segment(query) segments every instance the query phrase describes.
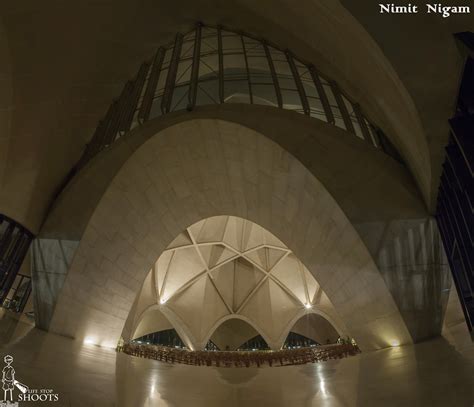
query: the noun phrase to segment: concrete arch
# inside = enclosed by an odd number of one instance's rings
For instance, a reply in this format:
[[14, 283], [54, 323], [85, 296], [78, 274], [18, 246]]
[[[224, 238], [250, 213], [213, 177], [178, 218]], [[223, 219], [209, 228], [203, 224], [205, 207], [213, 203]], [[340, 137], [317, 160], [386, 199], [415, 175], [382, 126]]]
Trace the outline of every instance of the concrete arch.
[[78, 338], [95, 337], [100, 343], [114, 346], [120, 335], [136, 294], [153, 263], [178, 233], [200, 219], [221, 214], [230, 214], [248, 219], [264, 227], [284, 242], [301, 260], [318, 281], [346, 325], [349, 334], [355, 338], [363, 349], [382, 348], [396, 340], [400, 343], [410, 343], [411, 339], [401, 316], [372, 258], [351, 224], [328, 191], [297, 159], [261, 134], [242, 126], [220, 120], [196, 120], [177, 124], [162, 131], [140, 146], [119, 171], [101, 199], [88, 224], [75, 255], [57, 304], [50, 327], [52, 331]]
[[297, 322], [302, 318], [308, 315], [317, 315], [325, 319], [337, 332], [341, 336], [345, 335], [346, 330], [343, 325], [341, 321], [337, 321], [337, 317], [331, 316], [327, 313], [321, 310], [316, 308], [310, 309], [304, 309], [295, 316], [291, 321], [289, 321], [285, 329], [282, 333], [277, 342], [278, 349], [282, 348], [288, 335], [291, 331]]
[[200, 345], [202, 350], [207, 343], [211, 338], [217, 329], [225, 322], [233, 319], [237, 319], [243, 321], [252, 327], [257, 333], [261, 335], [266, 342], [270, 348], [274, 350], [279, 349], [277, 346], [275, 341], [260, 327], [251, 319], [243, 315], [237, 314], [228, 315], [220, 319], [213, 325], [205, 339]]
[[159, 304], [155, 304], [148, 307], [137, 317], [129, 336], [125, 336], [124, 339], [127, 341], [133, 338], [135, 335], [136, 330], [146, 314], [154, 311], [159, 310], [169, 322], [176, 331], [181, 339], [189, 349], [194, 350], [199, 349], [196, 344], [196, 340], [190, 331], [179, 317], [178, 315], [168, 308]]

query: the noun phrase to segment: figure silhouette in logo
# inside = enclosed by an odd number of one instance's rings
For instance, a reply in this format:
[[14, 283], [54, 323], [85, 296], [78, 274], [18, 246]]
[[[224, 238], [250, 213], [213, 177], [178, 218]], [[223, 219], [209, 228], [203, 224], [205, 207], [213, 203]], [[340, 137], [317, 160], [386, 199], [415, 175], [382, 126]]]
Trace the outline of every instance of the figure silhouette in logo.
[[2, 380], [3, 386], [2, 386], [4, 393], [4, 401], [13, 401], [13, 390], [15, 386], [14, 384], [15, 380], [15, 370], [11, 365], [13, 361], [13, 357], [9, 355], [4, 356], [4, 361], [6, 364], [2, 371]]
[[13, 361], [13, 357], [11, 355], [7, 355], [4, 357], [4, 361], [6, 364], [2, 371], [2, 380], [3, 386], [2, 386], [4, 393], [4, 401], [13, 401], [13, 390], [16, 386], [22, 393], [25, 393], [30, 389], [25, 385], [19, 382], [15, 378], [15, 370], [11, 365]]

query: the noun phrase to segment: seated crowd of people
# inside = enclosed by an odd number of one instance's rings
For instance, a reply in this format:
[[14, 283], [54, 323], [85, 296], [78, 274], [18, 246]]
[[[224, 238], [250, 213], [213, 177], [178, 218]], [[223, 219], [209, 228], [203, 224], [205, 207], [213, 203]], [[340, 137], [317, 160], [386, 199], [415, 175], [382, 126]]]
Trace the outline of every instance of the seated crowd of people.
[[295, 365], [325, 361], [331, 359], [338, 359], [356, 354], [361, 352], [356, 344], [349, 341], [344, 341], [338, 344], [292, 349], [284, 349], [276, 351], [192, 351], [182, 348], [174, 348], [157, 345], [148, 344], [126, 343], [118, 347], [117, 351], [123, 352], [130, 355], [152, 359], [170, 363], [180, 363], [199, 366], [236, 367], [258, 367], [266, 365], [273, 366]]

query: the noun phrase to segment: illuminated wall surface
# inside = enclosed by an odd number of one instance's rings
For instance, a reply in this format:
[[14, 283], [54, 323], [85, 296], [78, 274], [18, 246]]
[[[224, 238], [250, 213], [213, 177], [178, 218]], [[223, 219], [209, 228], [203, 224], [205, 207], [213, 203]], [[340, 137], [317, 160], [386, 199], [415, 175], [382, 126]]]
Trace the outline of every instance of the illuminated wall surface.
[[454, 281], [460, 298], [468, 327], [472, 331], [474, 323], [474, 215], [474, 181], [473, 176], [474, 156], [474, 62], [472, 55], [474, 48], [474, 33], [463, 33], [456, 36], [470, 51], [465, 67], [463, 79], [461, 84], [456, 115], [450, 122], [452, 132], [449, 144], [446, 148], [446, 155], [438, 198], [437, 218], [446, 252], [448, 256]]

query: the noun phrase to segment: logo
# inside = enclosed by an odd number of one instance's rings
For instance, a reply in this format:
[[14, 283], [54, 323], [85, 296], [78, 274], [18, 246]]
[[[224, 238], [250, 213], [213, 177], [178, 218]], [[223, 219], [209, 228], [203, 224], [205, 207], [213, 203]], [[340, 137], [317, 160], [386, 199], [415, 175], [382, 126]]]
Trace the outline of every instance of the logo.
[[4, 395], [3, 400], [0, 405], [3, 406], [18, 406], [18, 402], [13, 402], [13, 391], [16, 387], [23, 394], [27, 392], [29, 388], [15, 379], [15, 370], [12, 365], [13, 359], [12, 355], [6, 355], [4, 358], [5, 366], [2, 371], [2, 387]]
[[[0, 407], [19, 407], [19, 401], [36, 402], [41, 402], [45, 401], [52, 402], [59, 400], [59, 395], [55, 393], [54, 394], [52, 389], [31, 389], [26, 385], [20, 382], [16, 378], [16, 373], [14, 367], [12, 366], [13, 358], [11, 355], [6, 355], [4, 358], [5, 365], [2, 371], [2, 379], [3, 399], [0, 403]], [[15, 389], [19, 390], [18, 399], [15, 402], [14, 393]]]

